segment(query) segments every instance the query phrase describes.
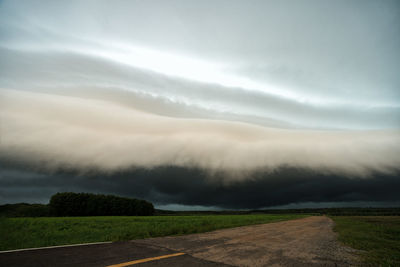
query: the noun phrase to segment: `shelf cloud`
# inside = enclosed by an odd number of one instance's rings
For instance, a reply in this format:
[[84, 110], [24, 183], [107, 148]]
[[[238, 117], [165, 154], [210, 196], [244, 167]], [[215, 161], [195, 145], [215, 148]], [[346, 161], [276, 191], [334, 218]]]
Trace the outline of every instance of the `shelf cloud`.
[[[398, 73], [400, 66], [399, 5], [397, 1], [367, 1], [361, 5], [356, 1], [338, 1], [330, 3], [307, 0], [294, 3], [290, 1], [254, 1], [250, 3], [239, 1], [175, 1], [117, 2], [97, 1], [43, 2], [39, 5], [26, 1], [1, 1], [0, 6], [0, 161], [0, 184], [5, 182], [12, 192], [23, 192], [24, 184], [15, 172], [27, 178], [26, 188], [30, 188], [32, 181], [59, 179], [60, 187], [55, 186], [49, 191], [67, 187], [68, 179], [83, 181], [75, 190], [88, 188], [85, 182], [94, 181], [93, 188], [100, 192], [105, 179], [111, 179], [116, 187], [115, 193], [147, 197], [164, 205], [175, 204], [235, 207], [235, 196], [242, 198], [257, 186], [264, 189], [243, 207], [257, 207], [309, 201], [367, 201], [373, 185], [388, 188], [397, 182], [400, 171], [400, 79]], [[197, 183], [201, 192], [217, 187], [213, 204], [199, 198], [191, 199], [187, 192], [171, 192], [160, 185], [160, 176], [173, 188], [189, 173], [184, 190], [193, 191]], [[142, 191], [123, 191], [117, 183], [140, 185]], [[370, 201], [397, 201], [395, 197], [386, 200], [383, 194], [376, 194]], [[285, 190], [293, 187], [293, 197], [283, 197]], [[310, 188], [323, 188], [324, 198]], [[230, 195], [225, 199], [216, 197], [222, 192]], [[178, 176], [161, 175], [161, 169]], [[282, 194], [274, 194], [268, 187], [274, 188]], [[322, 187], [323, 182], [337, 188]], [[308, 198], [301, 188], [312, 193]]]
[[400, 136], [398, 131], [391, 130], [369, 131], [334, 131], [287, 129], [277, 129], [230, 121], [166, 117], [127, 107], [116, 102], [37, 93], [2, 90], [1, 95], [3, 101], [1, 117], [2, 131], [1, 156], [11, 157], [52, 169], [67, 167], [83, 170], [93, 168], [105, 171], [112, 171], [134, 167], [142, 167], [151, 168], [163, 166], [172, 166], [202, 168], [213, 171], [226, 171], [238, 174], [242, 171], [262, 170], [271, 171], [284, 166], [308, 168], [324, 172], [332, 172], [366, 176], [369, 171], [394, 172], [400, 165], [400, 159], [395, 156], [400, 154]]

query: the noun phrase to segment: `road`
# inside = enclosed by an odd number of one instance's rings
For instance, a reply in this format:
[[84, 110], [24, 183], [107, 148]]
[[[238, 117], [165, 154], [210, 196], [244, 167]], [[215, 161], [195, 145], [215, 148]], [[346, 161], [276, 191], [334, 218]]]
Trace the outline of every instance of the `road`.
[[327, 217], [321, 216], [314, 216], [295, 220], [219, 230], [207, 233], [170, 237], [154, 238], [124, 242], [34, 250], [0, 253], [0, 266], [106, 266], [115, 265], [115, 267], [134, 266], [194, 266], [351, 266], [357, 263], [357, 258], [353, 249], [339, 245], [336, 239], [336, 234], [332, 231], [333, 221]]

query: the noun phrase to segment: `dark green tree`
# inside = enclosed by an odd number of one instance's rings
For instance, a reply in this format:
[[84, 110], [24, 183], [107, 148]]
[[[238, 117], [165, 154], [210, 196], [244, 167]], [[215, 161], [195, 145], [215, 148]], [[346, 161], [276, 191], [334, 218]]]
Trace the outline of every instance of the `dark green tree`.
[[66, 193], [58, 193], [52, 196], [49, 203], [51, 214], [55, 216], [148, 216], [154, 214], [154, 207], [152, 203], [142, 200], [119, 197], [110, 195], [64, 192]]

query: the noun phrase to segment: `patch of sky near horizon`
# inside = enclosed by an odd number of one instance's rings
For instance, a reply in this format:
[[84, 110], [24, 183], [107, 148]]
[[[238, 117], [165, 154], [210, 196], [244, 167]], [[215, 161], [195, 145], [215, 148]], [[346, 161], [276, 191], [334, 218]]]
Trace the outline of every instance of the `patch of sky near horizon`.
[[319, 208], [350, 208], [354, 207], [369, 208], [385, 208], [396, 207], [396, 208], [400, 206], [400, 201], [381, 201], [383, 202], [375, 201], [344, 201], [342, 202], [308, 202], [290, 203], [290, 204], [267, 207], [264, 209], [296, 209]]
[[[165, 83], [163, 87], [146, 80], [139, 91], [178, 104], [203, 109], [203, 112], [230, 113], [235, 112], [248, 117], [262, 117], [290, 124], [297, 123], [300, 127], [373, 129], [378, 128], [399, 128], [400, 78], [398, 71], [400, 64], [400, 20], [399, 15], [400, 5], [395, 1], [366, 1], [361, 5], [356, 1], [253, 1], [249, 3], [238, 1], [195, 2], [189, 1], [123, 1], [110, 3], [106, 1], [71, 1], [67, 2], [47, 1], [32, 2], [26, 1], [2, 1], [0, 5], [0, 46], [5, 50], [0, 53], [8, 54], [10, 50], [23, 53], [9, 61], [22, 59], [15, 66], [30, 65], [24, 57], [29, 59], [37, 53], [44, 58], [55, 57], [54, 62], [58, 62], [57, 55], [71, 56], [78, 55], [82, 57], [78, 64], [90, 57], [125, 65], [126, 69], [133, 68], [157, 73], [178, 80], [174, 83]], [[69, 71], [72, 78], [67, 85], [82, 86], [82, 80], [77, 79], [70, 64], [61, 65], [52, 72], [60, 71], [59, 76]], [[109, 87], [137, 89], [137, 85], [109, 76], [112, 82], [100, 84]], [[93, 66], [89, 66], [81, 76], [86, 82], [97, 80]], [[14, 79], [1, 76], [0, 84], [18, 87]], [[244, 101], [249, 96], [260, 99], [255, 108]], [[2, 62], [0, 68], [2, 73], [11, 69], [8, 62]], [[235, 95], [234, 103], [227, 101], [227, 94]], [[62, 87], [66, 84], [46, 84], [50, 87]], [[185, 88], [177, 88], [176, 83], [182, 83], [183, 78]], [[30, 63], [35, 68], [42, 63], [35, 61]], [[48, 71], [50, 66], [44, 66], [42, 71]], [[32, 78], [31, 85], [38, 78]], [[349, 122], [346, 117], [354, 117]]]
[[155, 209], [165, 210], [176, 211], [215, 211], [234, 210], [232, 209], [227, 209], [219, 207], [211, 206], [192, 205], [172, 204], [155, 204]]
[[[269, 207], [258, 208], [257, 210], [280, 209], [299, 209], [338, 208], [350, 208], [354, 207], [369, 208], [383, 208], [398, 207], [400, 206], [400, 202], [398, 201], [387, 202], [383, 201], [382, 202], [376, 201], [350, 201], [348, 202], [306, 202], [292, 203], [284, 205], [273, 206]], [[218, 207], [210, 206], [191, 205], [173, 204], [155, 204], [156, 209], [176, 211], [236, 211], [241, 210], [246, 211], [253, 210], [255, 209], [230, 209]]]

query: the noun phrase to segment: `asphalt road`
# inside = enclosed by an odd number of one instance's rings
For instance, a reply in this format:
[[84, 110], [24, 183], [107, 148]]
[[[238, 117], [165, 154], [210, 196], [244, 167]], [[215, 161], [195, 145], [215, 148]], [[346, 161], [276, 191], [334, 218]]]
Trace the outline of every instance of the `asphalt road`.
[[[201, 266], [351, 266], [357, 264], [356, 251], [338, 243], [336, 235], [332, 230], [333, 221], [327, 217], [321, 216], [315, 216], [306, 218], [281, 222], [225, 229], [206, 233], [181, 236], [154, 238], [139, 240], [82, 246], [65, 247], [0, 253], [0, 266], [105, 266], [116, 265], [112, 267], [135, 266], [175, 266], [188, 266], [192, 267]], [[156, 258], [164, 255], [168, 258]]]
[[[114, 265], [128, 263], [133, 261], [152, 258], [165, 255], [175, 254], [178, 252], [169, 249], [152, 246], [153, 245], [140, 244], [133, 242], [114, 242], [114, 243], [90, 245], [33, 250], [21, 251], [4, 253], [0, 253], [0, 266], [4, 267], [8, 266], [29, 267], [44, 267], [55, 266], [59, 267], [70, 266], [94, 267]], [[228, 266], [221, 263], [216, 263], [202, 259], [198, 259], [186, 254], [167, 258], [157, 259], [138, 264], [137, 266], [189, 266], [193, 267], [202, 266]]]

